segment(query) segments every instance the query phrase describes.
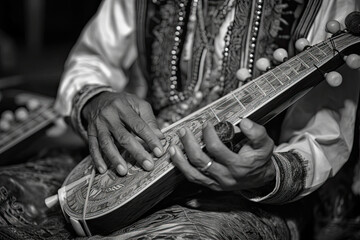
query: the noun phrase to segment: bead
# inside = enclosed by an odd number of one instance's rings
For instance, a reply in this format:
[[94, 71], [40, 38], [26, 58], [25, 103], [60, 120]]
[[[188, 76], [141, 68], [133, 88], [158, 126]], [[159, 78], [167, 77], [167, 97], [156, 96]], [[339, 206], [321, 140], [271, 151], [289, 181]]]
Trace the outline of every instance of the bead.
[[340, 24], [339, 22], [335, 20], [333, 20], [329, 21], [326, 25], [326, 31], [333, 34], [338, 33], [336, 32], [340, 31]]
[[260, 71], [265, 72], [270, 66], [270, 61], [266, 58], [261, 58], [257, 60], [255, 65]]
[[13, 112], [9, 110], [5, 110], [1, 115], [1, 120], [4, 120], [9, 122], [14, 121], [15, 117], [14, 118], [14, 114]]
[[345, 57], [344, 60], [345, 60], [347, 65], [352, 69], [356, 69], [360, 68], [360, 56], [356, 54], [350, 54], [350, 55]]
[[337, 73], [339, 72], [333, 71], [332, 72], [326, 73], [325, 76], [326, 80], [330, 86], [335, 87], [340, 86], [342, 82], [342, 78], [341, 74]]
[[286, 50], [282, 48], [279, 48], [275, 50], [273, 54], [274, 59], [279, 62], [283, 62], [284, 60], [284, 59], [288, 58], [288, 54]]
[[310, 44], [308, 40], [304, 38], [302, 38], [298, 39], [295, 43], [295, 48], [299, 51], [303, 51], [305, 47], [309, 46]]
[[199, 91], [195, 92], [195, 98], [198, 99], [202, 99], [203, 97], [203, 93]]
[[0, 123], [0, 130], [4, 132], [8, 131], [9, 129], [10, 131], [11, 126], [9, 122], [4, 120], [1, 120]]
[[188, 110], [189, 109], [189, 105], [185, 103], [181, 103], [180, 106], [180, 108], [184, 110]]
[[29, 99], [29, 100], [26, 104], [27, 109], [32, 110], [33, 110], [37, 109], [40, 105], [40, 101], [36, 99]]
[[15, 110], [15, 117], [17, 121], [23, 121], [27, 119], [28, 117], [28, 111], [23, 107], [21, 107]]
[[245, 81], [246, 79], [251, 78], [251, 75], [248, 69], [244, 68], [240, 68], [242, 69], [237, 70], [236, 75], [237, 79], [241, 81]]

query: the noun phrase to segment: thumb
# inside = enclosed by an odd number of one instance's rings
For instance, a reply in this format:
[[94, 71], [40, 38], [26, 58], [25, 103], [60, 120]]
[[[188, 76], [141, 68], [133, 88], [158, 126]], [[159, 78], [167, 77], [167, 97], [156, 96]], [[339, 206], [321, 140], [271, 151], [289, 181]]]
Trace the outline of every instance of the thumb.
[[253, 148], [260, 148], [268, 144], [272, 141], [270, 137], [268, 135], [266, 131], [265, 127], [254, 122], [249, 119], [245, 118], [240, 122], [240, 128], [244, 135], [249, 139], [250, 143]]

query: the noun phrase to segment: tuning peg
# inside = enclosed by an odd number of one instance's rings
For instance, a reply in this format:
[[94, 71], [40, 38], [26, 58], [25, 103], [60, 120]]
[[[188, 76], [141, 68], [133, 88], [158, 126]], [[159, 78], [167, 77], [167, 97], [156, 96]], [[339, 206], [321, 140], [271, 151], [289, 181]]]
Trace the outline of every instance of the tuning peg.
[[273, 54], [274, 59], [279, 62], [285, 62], [287, 60], [288, 56], [288, 55], [287, 51], [283, 48], [279, 48], [275, 50]]
[[303, 51], [306, 47], [310, 46], [310, 45], [309, 41], [305, 38], [302, 38], [298, 39], [295, 43], [295, 48], [299, 51]]
[[256, 62], [255, 67], [256, 65], [256, 68], [263, 72], [267, 71], [268, 70], [269, 70], [271, 65], [269, 60], [266, 58], [259, 58]]
[[252, 77], [251, 76], [251, 75], [248, 69], [246, 68], [242, 68], [238, 70], [237, 69], [236, 76], [239, 81], [245, 82]]
[[14, 118], [14, 114], [13, 112], [9, 110], [5, 110], [1, 115], [1, 119], [5, 120], [6, 121], [10, 122], [14, 121], [15, 117]]
[[11, 126], [9, 122], [5, 120], [0, 120], [0, 131], [6, 132], [7, 131], [11, 128]]
[[345, 60], [347, 65], [352, 69], [356, 69], [360, 68], [360, 56], [356, 54], [351, 54], [349, 55], [344, 57], [344, 61]]
[[340, 31], [341, 29], [340, 24], [339, 22], [335, 20], [330, 20], [332, 21], [328, 21], [326, 25], [326, 31], [330, 33], [334, 34]]
[[326, 80], [330, 86], [335, 87], [340, 86], [342, 82], [342, 75], [339, 73], [335, 71], [331, 71], [333, 72], [326, 73], [325, 76]]
[[26, 108], [22, 107], [21, 107], [15, 110], [15, 119], [20, 122], [23, 121], [25, 121], [28, 117], [29, 114]]

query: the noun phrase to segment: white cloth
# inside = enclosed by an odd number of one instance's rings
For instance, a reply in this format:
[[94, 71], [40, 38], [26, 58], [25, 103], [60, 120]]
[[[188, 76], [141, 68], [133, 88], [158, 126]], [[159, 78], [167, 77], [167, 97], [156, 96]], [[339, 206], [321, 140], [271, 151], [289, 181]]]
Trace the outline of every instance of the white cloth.
[[[305, 190], [301, 193], [300, 197], [308, 194], [323, 184], [327, 178], [333, 176], [347, 160], [352, 148], [355, 116], [360, 86], [360, 71], [350, 70], [343, 66], [342, 71], [344, 78], [343, 84], [339, 87], [333, 89], [324, 82], [319, 85], [289, 109], [282, 128], [281, 136], [282, 144], [276, 148], [276, 151], [283, 152], [294, 149], [308, 162]], [[97, 14], [85, 28], [67, 61], [56, 101], [56, 109], [65, 116], [69, 116], [72, 108], [72, 100], [78, 91], [88, 84], [94, 84], [110, 86], [117, 91], [123, 90], [128, 81], [124, 73], [134, 62], [137, 57], [135, 29], [135, 0], [105, 0], [102, 4]], [[310, 31], [308, 39], [312, 44], [324, 40], [327, 35], [324, 30], [327, 20], [336, 19], [343, 23], [344, 18], [349, 12], [360, 9], [360, 1], [354, 0], [324, 0], [320, 10]], [[217, 43], [217, 47], [224, 45]], [[227, 28], [223, 24], [222, 28]]]

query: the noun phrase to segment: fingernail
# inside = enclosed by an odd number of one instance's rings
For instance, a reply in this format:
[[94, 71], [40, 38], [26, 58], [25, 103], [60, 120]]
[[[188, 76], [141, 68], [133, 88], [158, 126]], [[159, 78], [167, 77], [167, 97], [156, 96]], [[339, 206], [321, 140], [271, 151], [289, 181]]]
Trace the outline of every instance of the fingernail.
[[175, 154], [175, 149], [172, 145], [169, 149], [169, 152], [171, 156], [174, 156]]
[[106, 171], [101, 165], [98, 169], [101, 174], [102, 174]]
[[184, 137], [186, 133], [186, 130], [183, 128], [181, 128], [178, 133], [179, 133], [180, 137]]
[[120, 163], [118, 166], [117, 164], [117, 172], [121, 175], [123, 176], [127, 174], [127, 172], [125, 168], [124, 169], [124, 165], [123, 167]]
[[155, 147], [153, 150], [153, 151], [155, 155], [155, 156], [160, 157], [161, 157], [163, 153], [161, 149], [159, 147]]
[[154, 165], [153, 164], [150, 160], [146, 160], [143, 162], [143, 166], [145, 170], [151, 170], [152, 169]]
[[247, 129], [251, 129], [253, 125], [253, 122], [248, 119], [244, 118], [246, 119], [243, 119], [241, 123], [243, 127]]

